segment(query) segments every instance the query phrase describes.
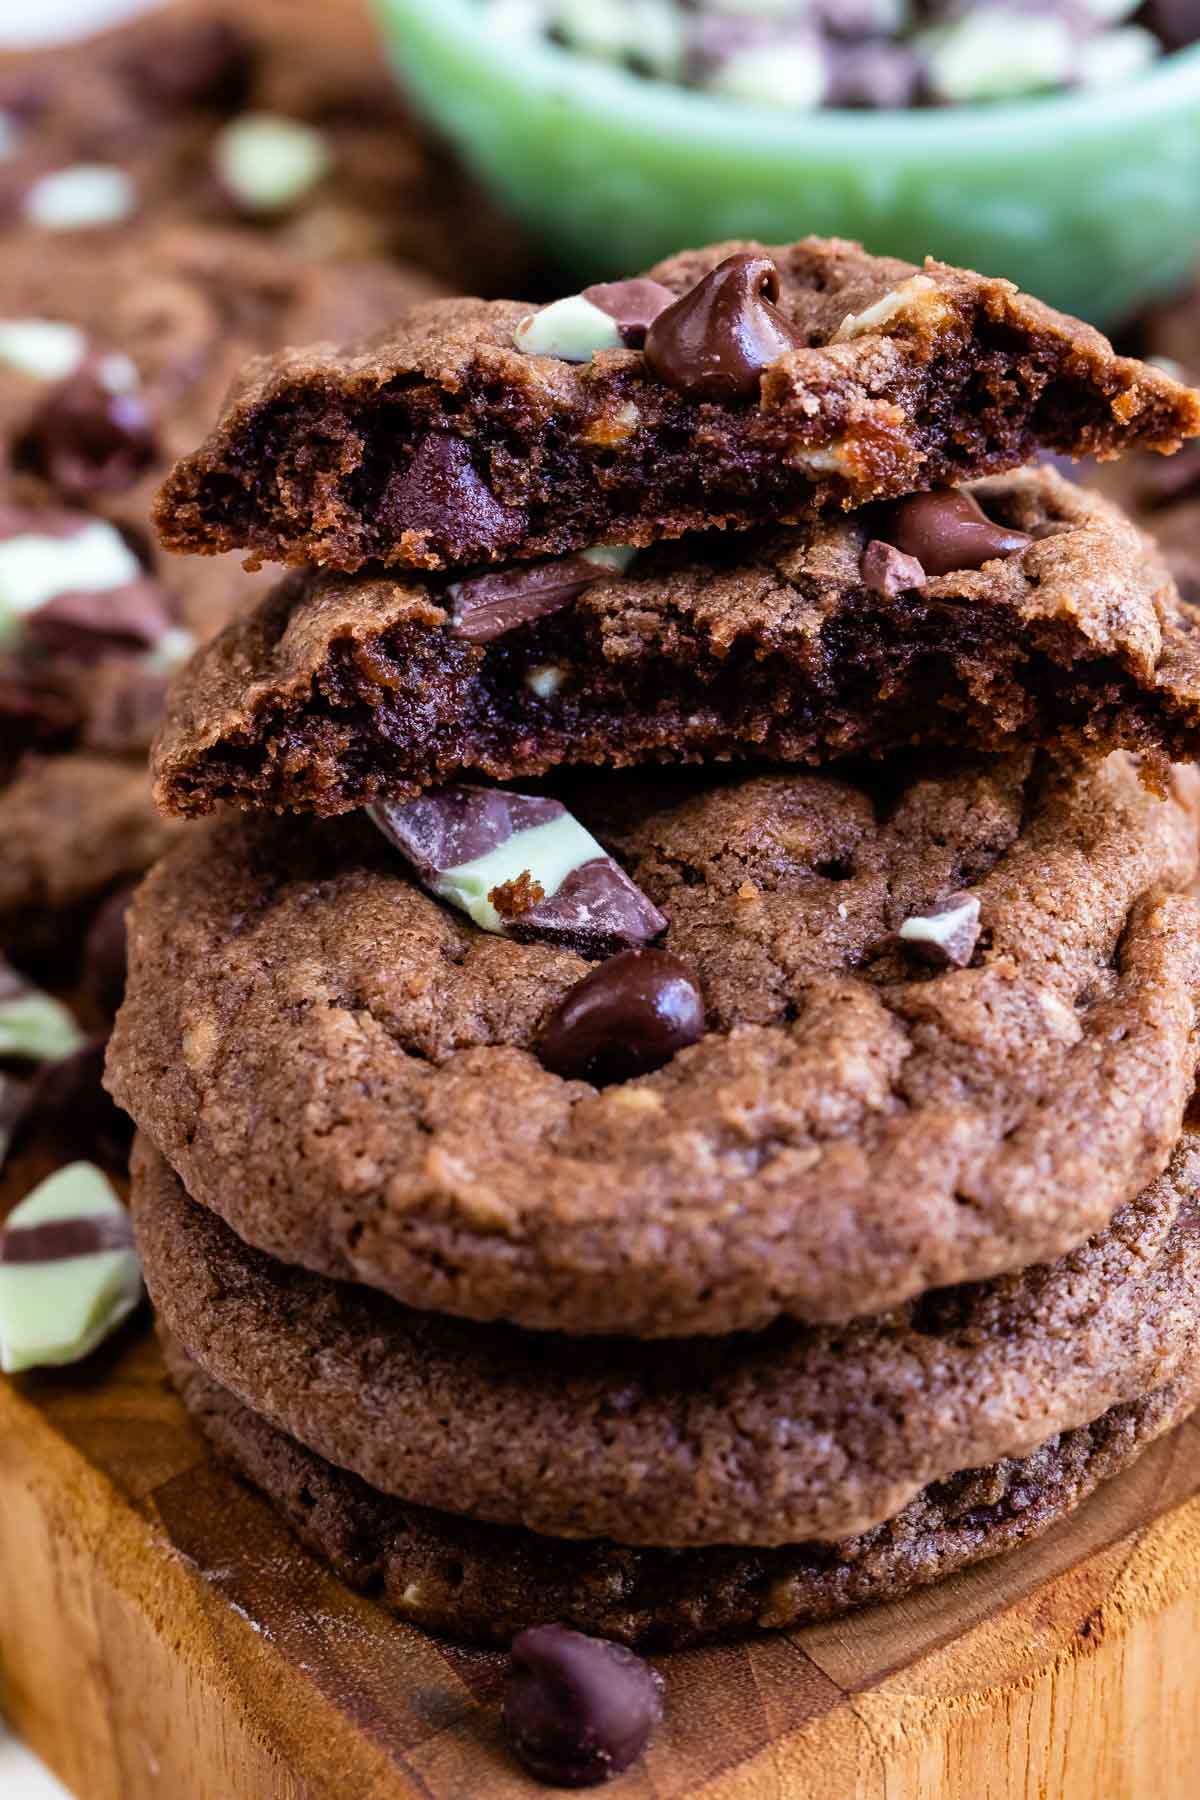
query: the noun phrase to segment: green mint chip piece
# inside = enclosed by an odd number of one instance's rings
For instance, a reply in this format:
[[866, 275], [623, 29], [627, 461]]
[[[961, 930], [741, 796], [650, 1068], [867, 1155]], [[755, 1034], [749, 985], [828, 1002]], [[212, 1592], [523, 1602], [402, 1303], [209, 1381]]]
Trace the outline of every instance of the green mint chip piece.
[[287, 211], [306, 197], [328, 173], [333, 163], [329, 144], [323, 133], [297, 120], [266, 113], [248, 113], [234, 120], [219, 133], [212, 150], [217, 174], [238, 205], [249, 212], [269, 214]]
[[140, 1264], [133, 1246], [129, 1217], [107, 1177], [91, 1163], [77, 1162], [60, 1170], [36, 1187], [11, 1213], [0, 1236], [0, 1369], [7, 1373], [77, 1362], [91, 1353], [137, 1307], [143, 1292]]
[[68, 1008], [53, 997], [32, 988], [0, 998], [0, 1057], [32, 1062], [55, 1061], [73, 1053], [85, 1043], [84, 1035]]

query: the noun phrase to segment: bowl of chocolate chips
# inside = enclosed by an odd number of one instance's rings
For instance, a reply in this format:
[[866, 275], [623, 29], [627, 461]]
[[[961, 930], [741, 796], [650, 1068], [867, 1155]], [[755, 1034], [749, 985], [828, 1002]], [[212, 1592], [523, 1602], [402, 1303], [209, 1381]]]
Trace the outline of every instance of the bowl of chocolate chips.
[[808, 232], [860, 238], [874, 251], [915, 259], [930, 251], [952, 263], [1005, 274], [1059, 306], [1110, 326], [1183, 281], [1200, 256], [1200, 0], [437, 0], [375, 0], [401, 82], [516, 217], [532, 229], [575, 277], [626, 275], [678, 247], [737, 236], [784, 243]]

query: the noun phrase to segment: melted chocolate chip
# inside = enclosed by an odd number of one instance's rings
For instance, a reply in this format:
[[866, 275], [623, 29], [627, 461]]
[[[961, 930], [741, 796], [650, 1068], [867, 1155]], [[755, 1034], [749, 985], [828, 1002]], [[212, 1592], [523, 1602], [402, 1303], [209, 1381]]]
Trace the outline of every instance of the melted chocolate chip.
[[684, 1048], [698, 1041], [705, 1033], [704, 1002], [696, 977], [686, 963], [668, 951], [636, 948], [611, 957], [576, 984], [553, 1011], [536, 1046], [543, 1065], [567, 1079], [586, 1079], [599, 1086], [627, 1079], [660, 1068]]
[[989, 520], [973, 494], [961, 489], [942, 487], [901, 500], [890, 509], [889, 539], [905, 554], [916, 558], [929, 578], [982, 567], [989, 560], [1010, 556], [1028, 547], [1032, 541], [1028, 534], [998, 525]]
[[906, 554], [893, 545], [874, 538], [867, 545], [862, 556], [860, 571], [863, 584], [868, 590], [886, 598], [896, 598], [900, 593], [923, 587], [927, 578], [923, 566], [914, 556]]
[[643, 347], [649, 327], [676, 299], [675, 294], [663, 285], [647, 278], [635, 278], [619, 282], [595, 284], [584, 289], [581, 296], [614, 320], [625, 346], [638, 349]]
[[661, 381], [694, 399], [725, 402], [749, 399], [757, 394], [762, 370], [805, 341], [774, 304], [780, 293], [779, 270], [769, 256], [742, 252], [729, 257], [657, 318], [647, 334], [645, 349], [646, 364]]
[[20, 443], [17, 455], [47, 478], [61, 494], [73, 499], [123, 492], [133, 485], [156, 453], [156, 437], [146, 406], [137, 392], [111, 390], [94, 360], [90, 359], [73, 374], [53, 387], [43, 399]]
[[420, 442], [408, 467], [390, 478], [380, 504], [384, 521], [402, 533], [426, 534], [454, 557], [480, 548], [499, 552], [519, 541], [527, 527], [525, 511], [501, 502], [491, 492], [474, 467], [468, 447], [458, 439], [431, 433]]
[[28, 616], [24, 624], [29, 639], [45, 651], [79, 662], [93, 662], [108, 654], [134, 654], [152, 649], [172, 627], [163, 592], [152, 579], [146, 578], [120, 588], [95, 592], [69, 592], [56, 595]]
[[535, 620], [562, 611], [587, 588], [606, 578], [610, 571], [577, 557], [566, 557], [550, 563], [516, 567], [454, 583], [446, 590], [453, 607], [450, 630], [453, 635], [469, 643], [487, 643]]
[[629, 1768], [640, 1756], [662, 1714], [662, 1680], [651, 1666], [624, 1645], [586, 1636], [555, 1624], [526, 1629], [514, 1640], [503, 1717], [508, 1736], [518, 1760], [534, 1777], [553, 1786], [580, 1787], [601, 1784]]

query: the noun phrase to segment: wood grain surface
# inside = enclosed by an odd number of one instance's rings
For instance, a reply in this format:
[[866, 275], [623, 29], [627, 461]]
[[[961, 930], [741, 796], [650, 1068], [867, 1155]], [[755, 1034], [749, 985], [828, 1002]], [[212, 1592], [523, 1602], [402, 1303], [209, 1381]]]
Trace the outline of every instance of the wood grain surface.
[[[167, 1384], [157, 1347], [142, 1318], [82, 1369], [0, 1382], [0, 1709], [82, 1800], [509, 1800], [541, 1792], [508, 1759], [497, 1725], [504, 1658], [435, 1641], [350, 1592], [296, 1544], [265, 1503], [214, 1462]], [[635, 1800], [1087, 1800], [1193, 1800], [1200, 1789], [1200, 1422], [1188, 1422], [1040, 1542], [911, 1597], [821, 1627], [660, 1659], [668, 1693], [664, 1725], [644, 1761], [612, 1790]]]

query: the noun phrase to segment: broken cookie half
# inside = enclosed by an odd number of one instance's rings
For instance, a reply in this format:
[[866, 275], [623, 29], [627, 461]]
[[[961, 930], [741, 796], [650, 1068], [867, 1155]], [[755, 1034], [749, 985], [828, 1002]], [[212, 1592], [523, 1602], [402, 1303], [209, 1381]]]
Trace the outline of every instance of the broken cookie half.
[[1044, 467], [818, 524], [730, 538], [711, 533], [627, 555], [518, 566], [477, 577], [297, 574], [199, 654], [174, 684], [156, 754], [158, 800], [170, 813], [199, 815], [221, 804], [333, 814], [465, 779], [525, 780], [570, 763], [628, 764], [737, 756], [813, 764], [921, 744], [998, 752], [1031, 743], [1098, 752], [1132, 748], [1154, 765], [1200, 756], [1200, 613], [1181, 599], [1145, 537], [1111, 505]]

